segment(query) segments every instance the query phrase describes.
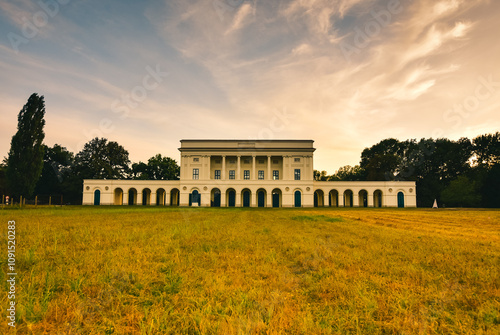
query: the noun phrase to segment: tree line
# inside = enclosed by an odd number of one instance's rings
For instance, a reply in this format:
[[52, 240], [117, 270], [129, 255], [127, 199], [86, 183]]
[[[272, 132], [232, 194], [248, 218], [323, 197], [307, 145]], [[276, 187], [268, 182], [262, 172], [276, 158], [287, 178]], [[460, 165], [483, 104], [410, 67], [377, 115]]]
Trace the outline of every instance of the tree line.
[[402, 141], [392, 138], [383, 140], [369, 148], [362, 150], [360, 164], [355, 166], [345, 166], [341, 168], [332, 175], [327, 175], [326, 171], [315, 171], [315, 180], [364, 181], [415, 181], [417, 188], [417, 207], [430, 207], [436, 198], [439, 204], [450, 207], [500, 207], [500, 132], [481, 135], [471, 140], [465, 137], [455, 141], [443, 138], [435, 139], [413, 139]]
[[25, 198], [31, 198], [35, 195], [64, 195], [64, 203], [69, 204], [81, 204], [83, 179], [146, 179], [169, 180], [179, 179], [180, 168], [174, 159], [157, 154], [146, 162], [131, 163], [128, 151], [116, 142], [101, 138], [95, 138], [86, 143], [81, 151], [75, 154], [58, 144], [51, 147], [44, 144], [45, 106], [44, 97], [34, 93], [30, 97], [18, 116], [17, 132], [12, 138], [8, 156], [0, 165], [0, 195], [8, 195], [14, 199]]
[[[443, 138], [400, 141], [392, 138], [383, 140], [369, 148], [362, 150], [360, 165], [340, 167], [333, 175], [328, 175], [326, 171], [314, 171], [314, 180], [332, 181], [415, 181], [417, 186], [417, 207], [430, 207], [436, 198], [441, 205], [457, 207], [500, 207], [500, 131], [493, 134], [480, 135], [471, 140], [465, 137], [455, 141]], [[45, 106], [44, 97], [33, 93], [19, 113], [17, 131], [12, 138], [9, 154], [0, 165], [0, 195], [29, 198], [36, 194], [64, 194], [65, 203], [81, 204], [83, 179], [133, 179], [176, 180], [180, 175], [180, 168], [174, 159], [157, 154], [146, 162], [131, 163], [128, 151], [116, 142], [97, 137], [86, 143], [81, 151], [75, 154], [58, 144], [51, 147], [44, 144]]]

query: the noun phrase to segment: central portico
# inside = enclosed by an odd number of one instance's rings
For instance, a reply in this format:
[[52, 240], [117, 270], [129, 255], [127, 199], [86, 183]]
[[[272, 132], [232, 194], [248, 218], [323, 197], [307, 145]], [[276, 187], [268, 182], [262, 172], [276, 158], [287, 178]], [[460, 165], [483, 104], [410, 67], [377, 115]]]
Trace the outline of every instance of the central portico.
[[231, 206], [270, 207], [293, 206], [293, 191], [299, 190], [305, 203], [313, 203], [313, 192], [311, 188], [313, 179], [313, 140], [181, 140], [181, 184], [180, 205], [186, 205], [209, 204], [213, 206]]

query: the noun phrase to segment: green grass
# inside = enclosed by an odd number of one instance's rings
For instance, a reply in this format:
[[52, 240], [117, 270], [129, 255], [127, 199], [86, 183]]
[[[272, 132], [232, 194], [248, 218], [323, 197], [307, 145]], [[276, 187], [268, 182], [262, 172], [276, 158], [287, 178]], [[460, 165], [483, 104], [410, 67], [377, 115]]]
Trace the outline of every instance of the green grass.
[[[273, 209], [147, 208], [139, 207], [62, 207], [0, 210], [0, 217], [3, 223], [0, 279], [2, 290], [7, 290], [6, 273], [7, 220], [16, 220], [17, 252], [17, 334], [268, 334], [499, 334], [500, 328], [500, 211], [490, 210], [362, 209], [339, 208], [291, 209]], [[0, 323], [0, 333], [9, 333], [8, 320], [4, 316]], [[0, 299], [3, 309], [8, 303], [3, 291]]]

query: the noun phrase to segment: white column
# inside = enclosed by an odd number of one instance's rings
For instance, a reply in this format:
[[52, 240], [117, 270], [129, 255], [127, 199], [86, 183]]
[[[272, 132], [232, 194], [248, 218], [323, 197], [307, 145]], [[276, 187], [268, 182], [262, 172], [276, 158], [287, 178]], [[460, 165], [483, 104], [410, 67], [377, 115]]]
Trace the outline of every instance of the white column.
[[236, 176], [236, 180], [241, 180], [241, 172], [240, 167], [241, 161], [241, 157], [239, 154], [237, 157], [237, 167]]
[[[222, 156], [222, 164], [221, 179], [224, 180], [226, 179], [226, 156]], [[222, 207], [222, 202], [221, 205]]]
[[326, 192], [324, 194], [324, 201], [323, 203], [324, 207], [329, 207], [329, 194], [330, 193]]
[[267, 170], [267, 180], [272, 180], [271, 169], [271, 156], [268, 155], [267, 157], [268, 159], [267, 158], [268, 163]]
[[252, 180], [256, 180], [257, 179], [256, 170], [256, 157], [254, 154], [252, 157], [252, 174], [251, 178]]
[[171, 195], [170, 191], [167, 191], [166, 189], [165, 194], [165, 201], [164, 205], [166, 206], [170, 206]]
[[211, 175], [211, 155], [208, 155], [207, 158], [208, 162], [207, 163], [207, 170], [208, 178], [209, 180], [215, 177]]

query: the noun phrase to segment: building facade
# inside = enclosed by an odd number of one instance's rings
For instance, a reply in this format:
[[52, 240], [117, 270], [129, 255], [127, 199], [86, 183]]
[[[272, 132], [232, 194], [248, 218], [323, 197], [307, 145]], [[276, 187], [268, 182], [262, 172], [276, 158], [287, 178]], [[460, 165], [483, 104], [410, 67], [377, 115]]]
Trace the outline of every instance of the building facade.
[[415, 182], [388, 181], [374, 182], [348, 182], [314, 181], [313, 154], [315, 150], [312, 140], [181, 140], [180, 180], [84, 180], [83, 193], [83, 205], [144, 205], [222, 207], [410, 207], [416, 207], [416, 193]]

